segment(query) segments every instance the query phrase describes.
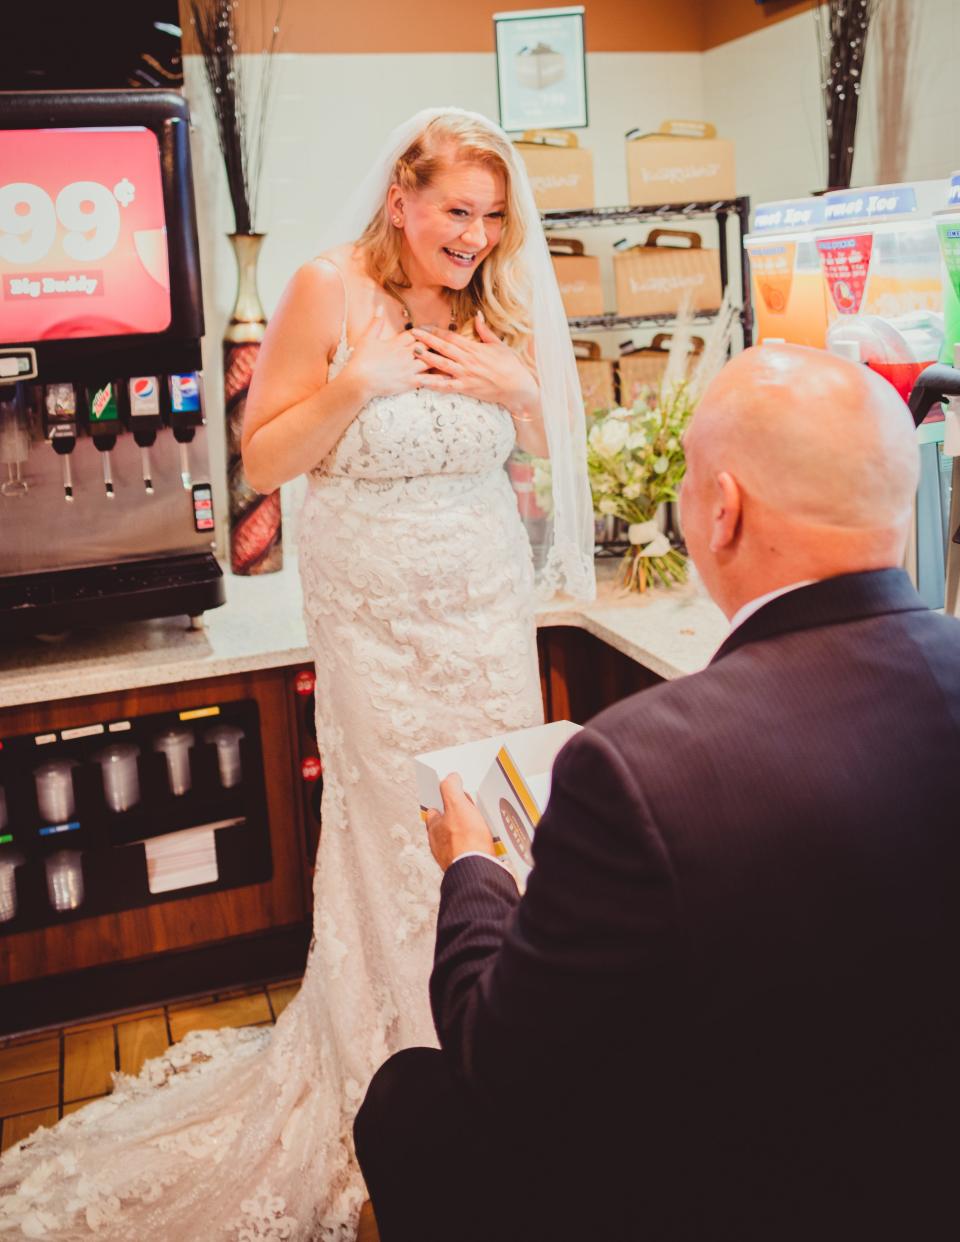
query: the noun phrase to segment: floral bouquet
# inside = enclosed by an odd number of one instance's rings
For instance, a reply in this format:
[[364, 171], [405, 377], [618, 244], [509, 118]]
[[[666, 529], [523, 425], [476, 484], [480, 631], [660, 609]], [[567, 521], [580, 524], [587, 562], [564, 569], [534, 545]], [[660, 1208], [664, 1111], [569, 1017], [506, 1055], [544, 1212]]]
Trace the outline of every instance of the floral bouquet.
[[631, 409], [618, 407], [594, 419], [588, 434], [587, 459], [594, 508], [599, 514], [618, 517], [628, 524], [629, 548], [624, 556], [621, 574], [622, 586], [642, 592], [651, 584], [672, 585], [686, 580], [686, 557], [660, 529], [657, 518], [660, 506], [677, 499], [685, 467], [681, 438], [695, 406], [688, 385], [682, 381], [668, 392], [652, 390], [648, 401], [641, 400]]
[[662, 506], [677, 499], [686, 464], [681, 440], [702, 392], [725, 363], [739, 314], [728, 291], [701, 353], [690, 371], [693, 318], [688, 307], [682, 309], [672, 334], [669, 360], [660, 386], [643, 392], [631, 409], [617, 407], [596, 417], [590, 424], [587, 440], [587, 462], [595, 511], [602, 516], [612, 515], [628, 523], [629, 548], [624, 556], [620, 578], [624, 588], [642, 592], [652, 585], [672, 586], [686, 580], [687, 560], [685, 552], [673, 546], [657, 520]]

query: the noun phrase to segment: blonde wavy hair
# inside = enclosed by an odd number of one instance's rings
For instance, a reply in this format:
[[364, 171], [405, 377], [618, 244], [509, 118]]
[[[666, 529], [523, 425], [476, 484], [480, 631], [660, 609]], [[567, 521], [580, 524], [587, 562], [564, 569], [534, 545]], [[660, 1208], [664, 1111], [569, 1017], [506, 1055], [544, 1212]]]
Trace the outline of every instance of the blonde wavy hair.
[[[523, 350], [531, 335], [530, 299], [531, 291], [520, 256], [525, 239], [522, 213], [512, 172], [514, 155], [508, 141], [470, 119], [452, 114], [433, 118], [400, 156], [392, 172], [390, 183], [399, 185], [402, 191], [420, 191], [431, 184], [437, 174], [456, 163], [477, 164], [502, 174], [506, 188], [506, 207], [500, 240], [478, 267], [465, 289], [452, 291], [451, 308], [458, 330], [462, 330], [480, 310], [491, 330], [514, 349]], [[403, 300], [403, 290], [411, 286], [401, 262], [402, 232], [392, 224], [385, 201], [365, 229], [358, 242], [369, 275], [398, 300]]]

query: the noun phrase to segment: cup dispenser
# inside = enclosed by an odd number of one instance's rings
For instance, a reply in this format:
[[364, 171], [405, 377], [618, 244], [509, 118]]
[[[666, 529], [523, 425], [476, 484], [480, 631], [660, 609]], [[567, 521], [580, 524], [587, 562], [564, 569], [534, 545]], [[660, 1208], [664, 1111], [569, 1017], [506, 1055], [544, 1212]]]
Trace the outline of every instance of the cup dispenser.
[[258, 704], [253, 699], [90, 723], [42, 734], [0, 738], [0, 936], [207, 891], [265, 882], [272, 876], [272, 861]]

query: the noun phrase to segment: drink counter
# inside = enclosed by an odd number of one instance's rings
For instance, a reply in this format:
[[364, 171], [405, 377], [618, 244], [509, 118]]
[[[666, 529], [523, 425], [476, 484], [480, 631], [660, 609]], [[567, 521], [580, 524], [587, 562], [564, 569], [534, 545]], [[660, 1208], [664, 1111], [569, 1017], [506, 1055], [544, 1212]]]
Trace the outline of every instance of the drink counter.
[[[312, 864], [319, 835], [322, 773], [313, 726], [313, 677], [295, 565], [261, 578], [227, 577], [227, 604], [208, 615], [205, 629], [189, 630], [186, 616], [133, 622], [50, 641], [33, 640], [0, 646], [0, 986], [0, 1034], [163, 1000], [294, 973], [302, 967], [310, 937]], [[704, 666], [728, 628], [718, 609], [692, 587], [646, 597], [622, 596], [613, 583], [613, 566], [602, 566], [597, 602], [586, 606], [558, 600], [538, 616], [541, 675], [547, 719], [585, 720], [620, 697]]]

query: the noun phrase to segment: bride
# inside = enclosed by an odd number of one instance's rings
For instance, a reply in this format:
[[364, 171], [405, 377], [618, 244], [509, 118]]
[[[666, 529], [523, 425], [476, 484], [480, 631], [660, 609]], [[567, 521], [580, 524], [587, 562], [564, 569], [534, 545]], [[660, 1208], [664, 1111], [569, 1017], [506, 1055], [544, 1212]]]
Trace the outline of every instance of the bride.
[[[352, 1151], [352, 1121], [374, 1070], [398, 1048], [435, 1042], [427, 998], [438, 884], [415, 799], [412, 754], [538, 722], [542, 716], [534, 620], [535, 599], [562, 588], [582, 597], [592, 593], [592, 514], [583, 458], [583, 416], [566, 322], [526, 175], [504, 133], [481, 116], [449, 109], [422, 112], [399, 128], [345, 215], [340, 243], [300, 269], [290, 281], [264, 341], [247, 409], [243, 458], [250, 483], [266, 492], [309, 469], [309, 487], [300, 523], [300, 559], [306, 621], [316, 664], [317, 723], [325, 777], [314, 899], [315, 935], [300, 993], [271, 1028], [194, 1032], [132, 1077], [117, 1075], [114, 1092], [9, 1150], [0, 1164], [0, 1235], [70, 1239], [332, 1239], [352, 1242], [365, 1189]], [[549, 459], [551, 494], [537, 528], [536, 566], [505, 466], [514, 448]]]

